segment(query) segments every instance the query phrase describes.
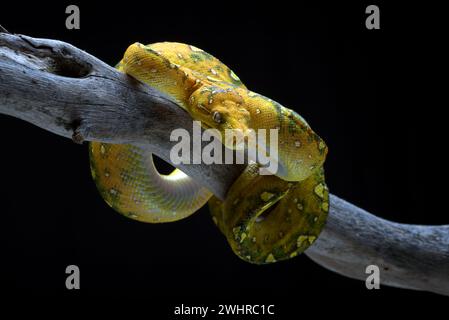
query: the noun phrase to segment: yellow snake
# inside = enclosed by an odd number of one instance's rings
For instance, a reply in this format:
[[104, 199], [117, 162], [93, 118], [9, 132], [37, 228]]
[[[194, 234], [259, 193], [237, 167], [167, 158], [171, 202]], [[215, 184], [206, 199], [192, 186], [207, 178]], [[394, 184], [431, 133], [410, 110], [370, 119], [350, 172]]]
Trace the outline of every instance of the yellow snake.
[[250, 164], [232, 186], [223, 202], [177, 168], [169, 175], [160, 175], [154, 166], [151, 154], [135, 146], [93, 142], [89, 145], [92, 175], [103, 198], [115, 210], [131, 218], [145, 222], [165, 222], [179, 220], [195, 212], [208, 201], [213, 220], [226, 237], [234, 252], [242, 259], [257, 264], [273, 262], [293, 257], [305, 250], [318, 236], [325, 223], [329, 207], [328, 190], [325, 183], [322, 165], [327, 153], [327, 147], [323, 141], [297, 113], [272, 100], [248, 90], [232, 70], [208, 53], [194, 46], [178, 43], [165, 42], [146, 45], [135, 43], [129, 47], [117, 67], [121, 71], [169, 95], [196, 120], [200, 121], [205, 128], [216, 128], [222, 135], [226, 129], [240, 129], [244, 132], [249, 129], [278, 129], [279, 139], [279, 163], [276, 175], [259, 175], [259, 164]]

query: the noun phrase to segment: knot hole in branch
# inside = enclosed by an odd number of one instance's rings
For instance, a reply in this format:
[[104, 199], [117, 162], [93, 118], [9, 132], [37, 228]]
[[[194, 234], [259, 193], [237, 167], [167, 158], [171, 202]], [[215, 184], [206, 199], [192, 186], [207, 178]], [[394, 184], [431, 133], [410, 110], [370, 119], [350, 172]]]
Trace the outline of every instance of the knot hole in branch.
[[78, 61], [73, 57], [68, 49], [62, 48], [59, 52], [60, 54], [53, 56], [52, 62], [50, 65], [50, 72], [57, 75], [65, 77], [74, 78], [81, 78], [85, 77], [90, 73], [92, 69], [92, 65], [86, 62], [82, 61]]

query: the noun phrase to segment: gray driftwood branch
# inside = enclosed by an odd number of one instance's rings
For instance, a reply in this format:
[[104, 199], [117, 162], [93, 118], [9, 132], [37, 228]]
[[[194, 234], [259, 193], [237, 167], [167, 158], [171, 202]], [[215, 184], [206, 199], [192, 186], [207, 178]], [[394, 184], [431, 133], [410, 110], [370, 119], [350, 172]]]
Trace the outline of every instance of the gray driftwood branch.
[[[99, 141], [113, 143], [130, 143], [142, 146], [169, 162], [169, 150], [174, 142], [170, 142], [170, 132], [177, 127], [192, 131], [192, 119], [179, 107], [162, 93], [123, 74], [94, 57], [71, 45], [60, 41], [33, 38], [21, 35], [12, 35], [0, 29], [0, 113], [25, 120], [53, 133], [72, 139], [76, 142], [89, 141]], [[449, 296], [449, 226], [421, 226], [394, 223], [377, 217], [331, 194], [329, 219], [324, 231], [314, 245], [305, 252], [308, 256], [323, 267], [352, 278], [366, 280], [366, 266], [373, 264], [380, 268], [381, 285], [428, 291]], [[179, 167], [222, 199], [242, 169], [243, 165], [199, 165], [179, 165]]]

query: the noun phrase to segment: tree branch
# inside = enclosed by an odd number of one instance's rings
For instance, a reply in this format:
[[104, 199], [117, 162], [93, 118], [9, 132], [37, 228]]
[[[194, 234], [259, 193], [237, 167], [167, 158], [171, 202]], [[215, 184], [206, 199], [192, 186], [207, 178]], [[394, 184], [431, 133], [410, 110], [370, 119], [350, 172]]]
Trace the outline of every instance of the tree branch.
[[[83, 51], [64, 42], [9, 34], [2, 28], [0, 32], [0, 113], [8, 115], [27, 121], [56, 134], [72, 139], [76, 142], [97, 141], [112, 143], [130, 143], [146, 148], [168, 162], [171, 147], [177, 142], [170, 142], [170, 133], [178, 127], [192, 132], [192, 118], [168, 97], [154, 89], [123, 74]], [[429, 291], [449, 296], [449, 226], [422, 226], [399, 224], [381, 219], [331, 194], [329, 218], [326, 227], [316, 242], [305, 252], [309, 257], [322, 266], [351, 278], [366, 280], [365, 268], [372, 263], [380, 267], [381, 273], [381, 284], [404, 288]], [[227, 191], [243, 169], [245, 165], [182, 165], [178, 167], [223, 199]]]

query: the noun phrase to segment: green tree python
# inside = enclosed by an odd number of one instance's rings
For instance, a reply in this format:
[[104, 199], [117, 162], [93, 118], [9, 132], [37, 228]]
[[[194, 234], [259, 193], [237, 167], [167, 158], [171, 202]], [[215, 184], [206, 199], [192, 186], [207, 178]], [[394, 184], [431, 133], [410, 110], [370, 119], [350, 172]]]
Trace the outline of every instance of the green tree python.
[[165, 42], [146, 45], [135, 43], [130, 46], [117, 66], [119, 70], [161, 91], [173, 99], [205, 128], [215, 128], [223, 135], [226, 129], [239, 129], [244, 132], [249, 129], [277, 129], [279, 138], [278, 153], [278, 169], [275, 175], [259, 175], [259, 163], [249, 164], [227, 193], [225, 201], [221, 201], [208, 190], [178, 169], [167, 175], [158, 174], [151, 154], [135, 146], [91, 142], [89, 147], [92, 176], [102, 197], [113, 209], [133, 219], [151, 223], [175, 221], [191, 215], [207, 202], [214, 222], [225, 236], [234, 252], [245, 261], [258, 264], [270, 263], [294, 257], [313, 243], [324, 226], [329, 208], [328, 190], [324, 178], [323, 165], [327, 152], [327, 146], [300, 115], [272, 100], [247, 89], [234, 72], [213, 56], [194, 46], [178, 43]]

